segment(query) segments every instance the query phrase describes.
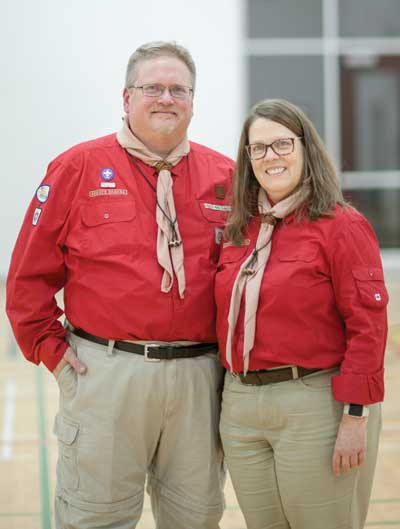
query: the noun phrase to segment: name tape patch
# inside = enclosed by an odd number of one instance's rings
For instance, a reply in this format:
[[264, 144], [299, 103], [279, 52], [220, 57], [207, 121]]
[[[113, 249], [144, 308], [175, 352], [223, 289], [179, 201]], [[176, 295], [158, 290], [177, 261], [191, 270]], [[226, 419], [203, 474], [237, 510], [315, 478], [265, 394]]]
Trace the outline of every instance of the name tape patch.
[[98, 189], [90, 191], [89, 192], [89, 197], [103, 196], [106, 195], [128, 195], [128, 191], [125, 189]]
[[219, 211], [230, 212], [232, 208], [231, 207], [230, 205], [223, 205], [217, 204], [205, 203], [203, 204], [204, 208], [209, 209], [216, 211]]

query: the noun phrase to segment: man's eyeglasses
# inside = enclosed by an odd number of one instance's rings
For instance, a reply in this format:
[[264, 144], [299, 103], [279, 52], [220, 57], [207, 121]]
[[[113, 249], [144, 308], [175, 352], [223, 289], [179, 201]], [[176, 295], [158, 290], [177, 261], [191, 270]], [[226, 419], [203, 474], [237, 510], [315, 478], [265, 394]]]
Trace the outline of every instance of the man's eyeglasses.
[[284, 138], [276, 140], [270, 144], [257, 143], [246, 145], [245, 148], [248, 155], [251, 160], [256, 160], [264, 158], [267, 153], [268, 149], [271, 148], [273, 152], [279, 156], [283, 156], [288, 155], [292, 153], [294, 149], [294, 142], [296, 139], [300, 139], [303, 137], [296, 137], [292, 138]]
[[188, 98], [193, 91], [191, 87], [180, 85], [174, 85], [167, 87], [161, 84], [145, 84], [141, 86], [136, 86], [132, 85], [127, 87], [128, 89], [132, 88], [137, 89], [141, 89], [144, 96], [151, 97], [161, 97], [164, 93], [167, 88], [172, 98], [177, 99], [184, 99]]

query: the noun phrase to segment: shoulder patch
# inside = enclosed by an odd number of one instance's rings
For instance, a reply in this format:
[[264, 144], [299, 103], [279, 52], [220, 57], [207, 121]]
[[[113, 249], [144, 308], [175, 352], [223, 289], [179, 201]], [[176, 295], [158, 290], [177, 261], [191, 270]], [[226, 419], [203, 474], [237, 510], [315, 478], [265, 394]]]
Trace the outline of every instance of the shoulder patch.
[[36, 192], [36, 197], [39, 202], [44, 203], [48, 200], [50, 191], [50, 185], [46, 184], [39, 186]]

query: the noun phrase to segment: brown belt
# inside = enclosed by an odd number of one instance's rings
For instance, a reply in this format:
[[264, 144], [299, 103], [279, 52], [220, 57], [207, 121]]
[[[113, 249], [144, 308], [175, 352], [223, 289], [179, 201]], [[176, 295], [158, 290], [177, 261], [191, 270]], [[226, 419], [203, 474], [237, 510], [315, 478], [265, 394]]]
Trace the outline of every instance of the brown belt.
[[294, 366], [281, 368], [269, 370], [249, 371], [246, 375], [239, 373], [234, 376], [240, 377], [239, 378], [242, 383], [246, 385], [252, 385], [259, 386], [274, 383], [297, 379], [315, 372], [322, 371], [320, 368], [314, 368], [310, 369]]
[[[217, 343], [203, 343], [184, 346], [179, 346], [161, 345], [153, 343], [149, 343], [144, 345], [123, 341], [115, 341], [114, 348], [127, 352], [143, 355], [147, 361], [154, 361], [167, 360], [181, 358], [190, 358], [200, 356], [209, 353], [215, 353], [218, 349]], [[109, 340], [93, 335], [81, 329], [75, 329], [71, 332], [77, 336], [101, 345], [108, 346]]]

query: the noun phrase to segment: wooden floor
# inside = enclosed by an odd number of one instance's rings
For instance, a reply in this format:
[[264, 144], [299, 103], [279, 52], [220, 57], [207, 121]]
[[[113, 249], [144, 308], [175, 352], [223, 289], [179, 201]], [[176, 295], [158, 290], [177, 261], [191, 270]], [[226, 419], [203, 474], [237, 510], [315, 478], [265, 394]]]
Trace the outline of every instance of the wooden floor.
[[[0, 529], [54, 529], [52, 514], [56, 453], [56, 440], [52, 432], [52, 424], [58, 402], [58, 388], [53, 378], [45, 369], [37, 368], [22, 359], [11, 336], [7, 321], [4, 316], [4, 286], [0, 290], [0, 522]], [[389, 270], [386, 274], [390, 297], [389, 314], [390, 331], [386, 360], [386, 399], [384, 405], [384, 422], [380, 445], [380, 450], [371, 504], [366, 527], [378, 527], [400, 528], [400, 309], [400, 270]], [[229, 480], [226, 487], [227, 507], [221, 525], [221, 529], [245, 529], [245, 525]], [[154, 525], [147, 498], [145, 510], [137, 529], [153, 529]]]

